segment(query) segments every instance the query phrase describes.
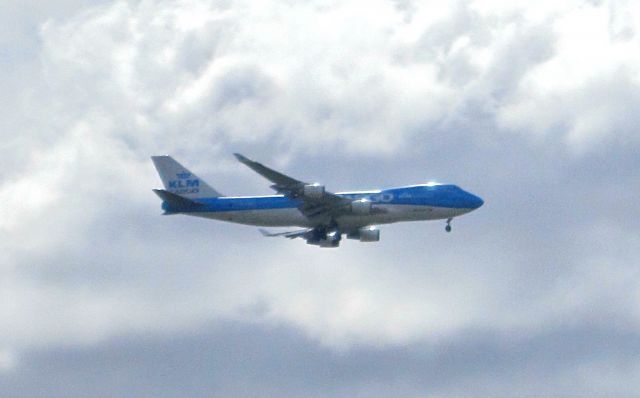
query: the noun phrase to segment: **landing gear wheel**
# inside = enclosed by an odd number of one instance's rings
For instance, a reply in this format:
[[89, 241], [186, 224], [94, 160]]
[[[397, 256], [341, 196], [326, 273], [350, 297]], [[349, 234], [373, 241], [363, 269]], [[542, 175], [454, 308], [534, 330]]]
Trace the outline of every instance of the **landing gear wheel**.
[[451, 232], [452, 228], [450, 224], [452, 220], [452, 218], [448, 218], [450, 219], [447, 219], [447, 223], [445, 229], [445, 230], [447, 233]]

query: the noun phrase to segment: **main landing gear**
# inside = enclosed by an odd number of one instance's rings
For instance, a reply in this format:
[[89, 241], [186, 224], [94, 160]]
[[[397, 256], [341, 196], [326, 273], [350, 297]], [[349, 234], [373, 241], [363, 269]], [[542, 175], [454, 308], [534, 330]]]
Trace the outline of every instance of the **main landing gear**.
[[452, 218], [448, 218], [450, 219], [447, 219], [447, 223], [445, 229], [445, 230], [447, 233], [451, 232], [452, 229], [451, 224]]

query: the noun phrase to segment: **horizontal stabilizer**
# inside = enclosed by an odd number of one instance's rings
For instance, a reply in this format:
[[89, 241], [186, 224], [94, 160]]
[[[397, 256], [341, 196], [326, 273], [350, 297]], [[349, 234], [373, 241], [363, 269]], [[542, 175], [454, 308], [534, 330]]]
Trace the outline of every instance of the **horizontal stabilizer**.
[[164, 209], [169, 213], [177, 212], [190, 211], [196, 209], [203, 206], [203, 204], [195, 202], [189, 199], [165, 190], [153, 189], [154, 193], [156, 193], [164, 202], [168, 204], [168, 208]]

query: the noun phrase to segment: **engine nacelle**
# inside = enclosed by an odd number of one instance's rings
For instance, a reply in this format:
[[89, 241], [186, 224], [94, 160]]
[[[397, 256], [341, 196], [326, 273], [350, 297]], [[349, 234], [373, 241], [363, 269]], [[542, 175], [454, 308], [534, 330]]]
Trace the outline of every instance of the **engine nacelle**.
[[335, 248], [339, 247], [340, 241], [332, 240], [322, 240], [317, 243], [317, 245], [321, 248]]
[[324, 196], [325, 192], [325, 188], [323, 185], [315, 184], [308, 184], [303, 187], [303, 196], [306, 198], [313, 200], [321, 200]]
[[360, 199], [358, 200], [354, 200], [351, 204], [351, 210], [353, 214], [360, 215], [367, 215], [371, 213], [372, 205], [371, 201], [366, 199]]
[[359, 229], [355, 232], [347, 235], [347, 238], [352, 239], [357, 239], [363, 242], [376, 242], [380, 240], [380, 230], [375, 227], [365, 227]]
[[307, 244], [316, 245], [322, 248], [338, 248], [341, 240], [341, 234], [337, 231], [333, 231], [329, 233], [325, 233], [317, 231], [314, 231], [314, 234], [307, 239]]

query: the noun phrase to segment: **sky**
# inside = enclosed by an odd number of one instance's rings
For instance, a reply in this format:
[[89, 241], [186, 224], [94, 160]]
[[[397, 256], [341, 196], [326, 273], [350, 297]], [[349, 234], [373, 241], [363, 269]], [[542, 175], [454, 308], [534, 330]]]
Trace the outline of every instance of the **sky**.
[[[68, 0], [45, 2], [4, 0], [0, 6], [0, 151], [0, 395], [4, 397], [256, 397], [569, 397], [637, 397], [640, 390], [640, 133], [640, 5], [633, 1], [338, 1]], [[434, 181], [454, 183], [486, 200], [483, 208], [453, 221], [453, 233], [445, 234], [443, 221], [382, 225], [380, 243], [346, 241], [335, 251], [283, 239], [265, 239], [253, 227], [180, 216], [161, 217], [160, 202], [150, 189], [161, 187], [149, 156], [170, 153], [218, 190], [229, 195], [269, 194], [268, 182], [234, 160], [237, 151], [302, 180], [324, 183], [329, 191], [381, 188]]]

